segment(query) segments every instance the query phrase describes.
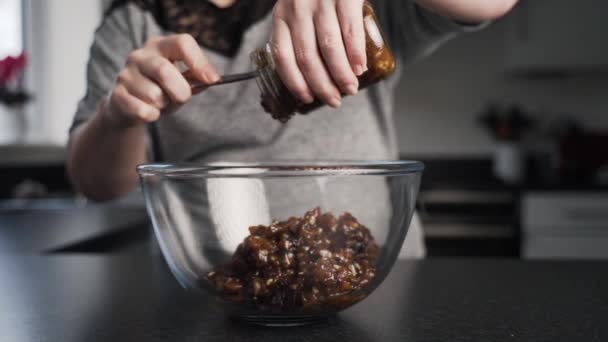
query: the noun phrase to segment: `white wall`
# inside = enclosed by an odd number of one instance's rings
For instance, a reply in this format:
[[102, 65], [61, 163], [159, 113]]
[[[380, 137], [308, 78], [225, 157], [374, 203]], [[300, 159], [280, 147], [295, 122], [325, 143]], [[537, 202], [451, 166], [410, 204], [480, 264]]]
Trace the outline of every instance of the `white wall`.
[[548, 119], [570, 114], [579, 118], [583, 123], [595, 128], [608, 129], [608, 75], [583, 76], [567, 79], [550, 79], [530, 81], [513, 79], [504, 73], [507, 23], [502, 21], [481, 32], [465, 35], [448, 43], [435, 54], [419, 64], [408, 67], [399, 89], [396, 105], [397, 127], [401, 151], [407, 155], [450, 156], [485, 156], [492, 152], [492, 140], [476, 122], [479, 113], [488, 101], [516, 102]]
[[101, 6], [99, 0], [27, 0], [28, 13], [28, 40], [27, 45], [32, 61], [28, 83], [36, 98], [28, 113], [31, 125], [30, 136], [27, 140], [62, 145], [66, 143], [68, 130], [78, 101], [85, 93], [85, 70], [94, 31], [101, 18]]

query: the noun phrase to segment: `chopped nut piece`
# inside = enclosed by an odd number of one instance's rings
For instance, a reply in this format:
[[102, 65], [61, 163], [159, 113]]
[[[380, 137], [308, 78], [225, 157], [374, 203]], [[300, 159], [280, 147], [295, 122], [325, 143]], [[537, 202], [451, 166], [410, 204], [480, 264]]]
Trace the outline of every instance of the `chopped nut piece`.
[[320, 256], [323, 257], [332, 257], [332, 253], [330, 251], [326, 250], [320, 250], [319, 253]]

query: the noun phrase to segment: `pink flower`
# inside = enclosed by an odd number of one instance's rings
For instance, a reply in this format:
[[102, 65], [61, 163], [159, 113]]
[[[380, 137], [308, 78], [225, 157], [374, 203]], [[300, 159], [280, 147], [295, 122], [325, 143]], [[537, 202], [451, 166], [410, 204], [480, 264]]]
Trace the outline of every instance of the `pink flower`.
[[6, 87], [9, 83], [18, 78], [22, 75], [25, 68], [27, 64], [27, 56], [24, 51], [22, 54], [16, 57], [9, 56], [2, 60], [0, 60], [0, 87]]

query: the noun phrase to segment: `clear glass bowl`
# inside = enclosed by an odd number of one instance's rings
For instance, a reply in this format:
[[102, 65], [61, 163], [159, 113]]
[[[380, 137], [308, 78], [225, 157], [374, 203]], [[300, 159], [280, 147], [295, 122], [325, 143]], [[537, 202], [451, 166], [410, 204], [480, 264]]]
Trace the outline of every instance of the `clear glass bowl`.
[[234, 314], [252, 322], [270, 325], [303, 324], [342, 310], [364, 299], [383, 281], [400, 253], [414, 209], [423, 167], [420, 162], [406, 161], [356, 162], [333, 161], [329, 162], [278, 162], [243, 164], [217, 163], [202, 165], [187, 165], [149, 164], [138, 167], [147, 207], [164, 257], [178, 281], [187, 289], [200, 289], [212, 294]]

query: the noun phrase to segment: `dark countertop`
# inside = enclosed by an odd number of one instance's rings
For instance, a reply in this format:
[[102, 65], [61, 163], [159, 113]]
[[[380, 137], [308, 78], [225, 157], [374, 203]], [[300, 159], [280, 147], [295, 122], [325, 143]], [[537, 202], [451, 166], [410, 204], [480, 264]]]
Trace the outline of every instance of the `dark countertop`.
[[[68, 205], [51, 208], [6, 209], [0, 206], [0, 253], [41, 253], [66, 250], [87, 243], [92, 251], [100, 248], [98, 243], [93, 247], [93, 242], [115, 236], [132, 236], [133, 232], [148, 231], [149, 220], [144, 208], [132, 207], [120, 207], [109, 205], [89, 205], [82, 207], [74, 205]], [[114, 239], [111, 241], [116, 243], [120, 239]]]
[[210, 298], [196, 295], [181, 289], [158, 258], [105, 256], [25, 256], [0, 254], [0, 330], [5, 341], [149, 341], [437, 341], [606, 341], [608, 337], [608, 262], [530, 262], [499, 260], [458, 260], [444, 259], [398, 263], [389, 277], [376, 292], [363, 302], [326, 322], [306, 327], [286, 328], [263, 328], [228, 319], [220, 308], [210, 304]]

